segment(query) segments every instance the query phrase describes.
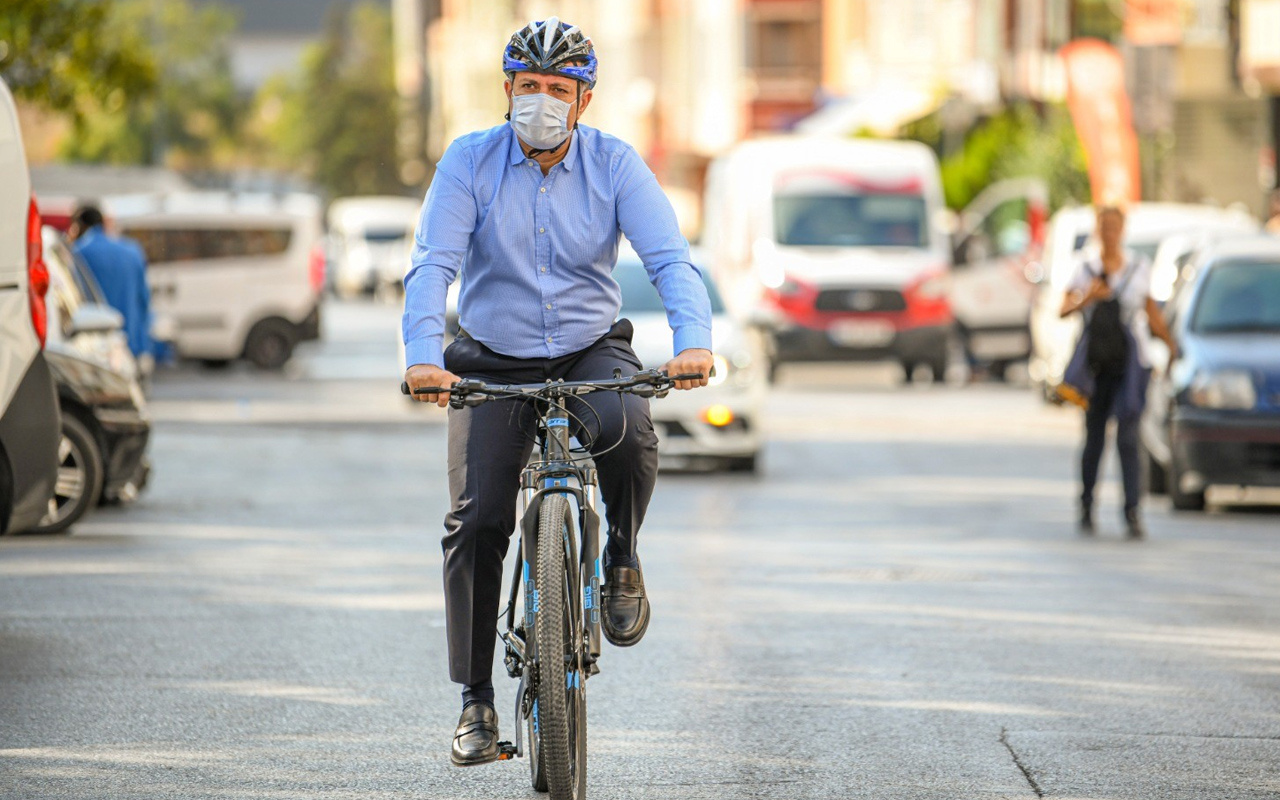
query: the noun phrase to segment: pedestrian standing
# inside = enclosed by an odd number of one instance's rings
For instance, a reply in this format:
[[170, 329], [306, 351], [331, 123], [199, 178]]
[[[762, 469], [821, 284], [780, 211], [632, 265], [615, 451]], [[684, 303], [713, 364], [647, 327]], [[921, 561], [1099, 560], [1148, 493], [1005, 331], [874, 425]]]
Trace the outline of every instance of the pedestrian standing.
[[1177, 347], [1169, 332], [1160, 309], [1150, 296], [1151, 261], [1123, 247], [1125, 210], [1116, 204], [1101, 207], [1097, 213], [1097, 233], [1101, 248], [1097, 257], [1082, 260], [1071, 280], [1059, 314], [1064, 318], [1079, 311], [1085, 317], [1082, 353], [1093, 383], [1085, 416], [1085, 441], [1081, 458], [1080, 532], [1086, 536], [1094, 534], [1094, 493], [1110, 420], [1115, 418], [1124, 494], [1124, 518], [1129, 538], [1141, 539], [1146, 535], [1139, 511], [1141, 491], [1139, 448], [1139, 422], [1144, 409], [1151, 366], [1143, 325], [1168, 345], [1171, 364], [1177, 356]]
[[94, 205], [84, 205], [74, 212], [69, 232], [76, 252], [84, 260], [100, 286], [108, 304], [122, 315], [128, 345], [144, 374], [149, 371], [153, 356], [150, 328], [151, 319], [150, 294], [146, 276], [147, 262], [141, 246], [134, 240], [109, 233], [106, 229], [102, 212]]

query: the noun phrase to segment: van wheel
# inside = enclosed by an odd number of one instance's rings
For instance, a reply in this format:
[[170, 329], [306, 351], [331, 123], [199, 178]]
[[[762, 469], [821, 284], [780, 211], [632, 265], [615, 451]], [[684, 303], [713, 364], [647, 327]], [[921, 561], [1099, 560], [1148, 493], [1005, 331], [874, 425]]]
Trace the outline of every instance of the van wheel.
[[59, 458], [54, 496], [50, 501], [48, 512], [30, 532], [38, 534], [54, 534], [66, 531], [97, 503], [102, 491], [104, 479], [104, 466], [100, 447], [92, 431], [73, 414], [64, 413], [62, 417], [61, 439], [58, 452]]
[[244, 357], [260, 369], [269, 370], [280, 370], [291, 356], [295, 345], [295, 333], [292, 325], [280, 319], [267, 319], [259, 322], [252, 328], [246, 340]]

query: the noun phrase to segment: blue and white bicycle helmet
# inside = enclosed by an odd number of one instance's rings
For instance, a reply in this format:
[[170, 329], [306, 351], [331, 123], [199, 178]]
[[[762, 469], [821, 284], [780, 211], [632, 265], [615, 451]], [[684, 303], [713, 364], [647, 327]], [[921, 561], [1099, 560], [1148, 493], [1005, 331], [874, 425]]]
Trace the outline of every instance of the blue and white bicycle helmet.
[[578, 27], [559, 21], [557, 17], [551, 17], [543, 21], [533, 21], [514, 34], [505, 49], [503, 57], [503, 71], [509, 77], [520, 71], [563, 76], [585, 83], [588, 90], [594, 88], [597, 80], [597, 61], [591, 39], [583, 34]]

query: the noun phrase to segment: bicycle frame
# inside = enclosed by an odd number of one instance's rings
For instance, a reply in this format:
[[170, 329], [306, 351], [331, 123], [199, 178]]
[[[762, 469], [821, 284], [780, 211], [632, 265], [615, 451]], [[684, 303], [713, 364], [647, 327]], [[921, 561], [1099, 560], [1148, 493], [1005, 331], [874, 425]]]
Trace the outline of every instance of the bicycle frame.
[[[539, 457], [529, 463], [521, 473], [521, 490], [524, 509], [520, 518], [520, 541], [515, 572], [510, 589], [505, 632], [500, 633], [506, 647], [504, 663], [510, 676], [521, 680], [516, 699], [516, 719], [524, 719], [532, 711], [527, 705], [533, 702], [527, 682], [527, 643], [516, 624], [517, 600], [522, 587], [525, 593], [524, 632], [533, 629], [532, 613], [537, 604], [537, 590], [532, 577], [534, 566], [530, 560], [537, 549], [539, 514], [543, 500], [550, 494], [564, 494], [576, 501], [578, 542], [569, 537], [569, 585], [573, 587], [575, 628], [572, 635], [586, 646], [585, 678], [598, 671], [595, 665], [601, 651], [600, 594], [604, 576], [600, 556], [599, 517], [596, 511], [597, 478], [595, 467], [581, 464], [573, 458], [570, 445], [569, 420], [563, 397], [556, 397], [542, 418]], [[515, 755], [523, 757], [524, 750], [521, 725], [516, 725]]]

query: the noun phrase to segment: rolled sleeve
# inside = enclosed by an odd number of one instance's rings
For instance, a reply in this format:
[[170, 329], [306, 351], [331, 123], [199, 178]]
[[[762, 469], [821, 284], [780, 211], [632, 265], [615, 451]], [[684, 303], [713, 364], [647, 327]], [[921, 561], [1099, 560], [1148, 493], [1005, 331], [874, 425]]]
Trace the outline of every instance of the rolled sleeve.
[[405, 308], [402, 320], [402, 332], [405, 345], [406, 367], [421, 364], [443, 365], [443, 339], [448, 288], [462, 267], [469, 248], [477, 217], [476, 203], [470, 187], [471, 166], [469, 156], [464, 147], [455, 142], [447, 150], [437, 166], [437, 171], [426, 194], [415, 235], [410, 267], [405, 278]]
[[619, 157], [614, 179], [617, 190], [617, 215], [619, 227], [641, 259], [651, 282], [662, 300], [673, 335], [673, 353], [693, 348], [711, 350], [712, 346], [710, 301], [701, 272], [691, 261], [688, 244], [680, 232], [674, 210], [653, 174], [634, 150], [628, 147]]

